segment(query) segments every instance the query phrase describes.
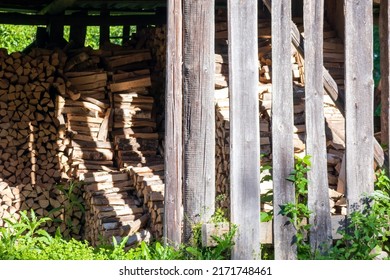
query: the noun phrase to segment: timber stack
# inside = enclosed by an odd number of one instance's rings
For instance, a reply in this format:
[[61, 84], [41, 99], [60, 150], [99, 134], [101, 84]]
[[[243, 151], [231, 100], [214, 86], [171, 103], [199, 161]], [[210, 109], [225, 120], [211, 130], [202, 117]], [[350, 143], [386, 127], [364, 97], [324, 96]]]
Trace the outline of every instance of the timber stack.
[[1, 207], [0, 220], [11, 215], [17, 220], [21, 215], [18, 211], [33, 209], [38, 217], [49, 217], [56, 220], [47, 222], [46, 229], [53, 234], [59, 226], [63, 235], [80, 238], [82, 233], [82, 211], [73, 207], [69, 194], [78, 192], [60, 184], [63, 178], [61, 172], [63, 156], [62, 144], [65, 136], [64, 122], [59, 112], [64, 103], [62, 97], [69, 96], [68, 90], [58, 91], [66, 88], [66, 83], [61, 74], [67, 60], [66, 54], [60, 50], [35, 49], [28, 54], [16, 52], [9, 55], [2, 50], [0, 54], [0, 129], [0, 171], [2, 175], [1, 182]]
[[105, 58], [105, 65], [110, 72], [111, 80], [109, 85], [110, 93], [112, 97], [113, 117], [112, 131], [111, 133], [114, 144], [116, 159], [116, 164], [120, 168], [147, 164], [151, 157], [156, 155], [158, 140], [158, 134], [155, 132], [156, 128], [156, 122], [154, 121], [153, 110], [154, 98], [150, 96], [149, 89], [152, 85], [148, 63], [151, 59], [151, 55], [149, 51], [145, 50], [133, 50], [129, 51], [114, 52], [112, 56]]
[[113, 146], [109, 139], [109, 125], [111, 114], [110, 104], [107, 92], [107, 72], [100, 68], [100, 52], [91, 50], [92, 49], [85, 48], [73, 52], [73, 56], [69, 58], [65, 66], [64, 78], [67, 84], [67, 89], [72, 91], [73, 95], [65, 99], [61, 112], [65, 116], [69, 138], [66, 144], [70, 167], [67, 173], [70, 177], [78, 178], [83, 173], [93, 170], [114, 170], [114, 163]]
[[156, 161], [154, 165], [150, 165], [143, 167], [132, 167], [127, 170], [135, 186], [137, 196], [142, 200], [144, 207], [147, 211], [150, 218], [150, 222], [149, 226], [151, 233], [154, 238], [161, 238], [163, 234], [164, 199], [164, 163], [162, 158], [156, 158]]
[[134, 184], [127, 172], [109, 172], [100, 171], [83, 174], [81, 177], [84, 183], [84, 198], [86, 205], [86, 214], [85, 237], [93, 246], [101, 245], [105, 242], [112, 242], [113, 237], [119, 242], [125, 237], [129, 237], [126, 246], [130, 246], [142, 241], [146, 241], [150, 238], [150, 234], [145, 228], [149, 219], [149, 217], [142, 205], [142, 203], [134, 193], [135, 191]]

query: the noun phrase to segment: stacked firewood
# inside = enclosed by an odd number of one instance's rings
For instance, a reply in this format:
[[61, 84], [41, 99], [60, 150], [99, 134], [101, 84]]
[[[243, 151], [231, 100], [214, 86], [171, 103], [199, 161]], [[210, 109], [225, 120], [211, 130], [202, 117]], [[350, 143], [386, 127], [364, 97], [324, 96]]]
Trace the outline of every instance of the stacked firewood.
[[133, 51], [121, 52], [105, 58], [105, 62], [111, 73], [110, 91], [112, 95], [113, 117], [112, 131], [111, 135], [114, 142], [117, 164], [119, 168], [141, 164], [145, 164], [149, 157], [156, 155], [158, 140], [158, 135], [155, 131], [156, 127], [156, 123], [152, 114], [154, 99], [149, 93], [151, 82], [150, 72], [147, 66], [151, 56], [149, 51], [141, 50]]
[[101, 51], [94, 51], [87, 48], [73, 51], [71, 56], [66, 63], [63, 78], [66, 82], [66, 89], [69, 96], [65, 96], [61, 103], [58, 114], [62, 114], [66, 122], [66, 127], [68, 133], [62, 144], [62, 148], [65, 152], [63, 165], [67, 167], [62, 169], [67, 177], [73, 177], [77, 178], [81, 174], [93, 170], [113, 170], [113, 144], [108, 140], [111, 112], [110, 103], [107, 92], [107, 82], [108, 78], [107, 73], [100, 66], [100, 59]]
[[151, 50], [152, 58], [151, 77], [153, 86], [150, 90], [150, 94], [154, 97], [156, 121], [157, 127], [156, 131], [159, 135], [159, 141], [158, 152], [160, 155], [164, 155], [164, 150], [165, 146], [164, 142], [165, 126], [164, 122], [165, 118], [165, 78], [166, 56], [167, 34], [167, 29], [166, 25], [149, 27], [139, 31], [139, 42], [145, 42], [145, 47]]
[[58, 147], [57, 142], [58, 134], [57, 127], [59, 123], [55, 113], [55, 101], [50, 91], [56, 79], [56, 70], [61, 64], [60, 53], [51, 51], [36, 49], [27, 56], [18, 52], [8, 55], [2, 51], [0, 55], [0, 145], [1, 149], [0, 156], [0, 170], [3, 180], [12, 184], [25, 184], [40, 185], [53, 184], [60, 178], [58, 156], [57, 158]]
[[164, 199], [164, 166], [162, 158], [155, 158], [155, 164], [143, 167], [133, 167], [129, 168], [129, 174], [135, 186], [137, 195], [143, 202], [144, 206], [147, 210], [150, 217], [150, 221], [149, 228], [154, 238], [161, 238], [163, 234]]
[[112, 242], [112, 237], [118, 241], [125, 237], [129, 237], [128, 246], [132, 245], [140, 241], [150, 238], [150, 234], [147, 234], [144, 229], [141, 235], [137, 233], [146, 227], [149, 217], [142, 206], [142, 203], [134, 193], [134, 183], [127, 173], [119, 172], [96, 172], [84, 173], [81, 177], [85, 184], [85, 190], [84, 197], [86, 205], [86, 214], [85, 237], [94, 246], [99, 245], [105, 242]]
[[0, 198], [0, 227], [5, 225], [5, 218], [18, 220], [20, 217], [20, 211], [25, 210], [29, 213], [32, 209], [38, 218], [47, 217], [52, 218], [44, 226], [49, 233], [55, 233], [58, 228], [64, 237], [72, 237], [76, 239], [80, 239], [82, 235], [83, 218], [83, 208], [79, 199], [81, 189], [75, 187], [75, 183], [43, 186], [27, 184], [10, 185], [5, 182], [0, 182], [0, 193], [2, 194]]

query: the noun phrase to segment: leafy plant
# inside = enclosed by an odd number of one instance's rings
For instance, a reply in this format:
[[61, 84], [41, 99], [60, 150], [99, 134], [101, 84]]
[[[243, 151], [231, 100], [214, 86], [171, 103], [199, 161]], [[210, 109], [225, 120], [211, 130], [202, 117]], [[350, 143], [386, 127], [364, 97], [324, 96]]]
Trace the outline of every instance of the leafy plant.
[[73, 232], [78, 232], [78, 229], [74, 228], [73, 221], [72, 223], [74, 212], [80, 211], [83, 215], [85, 212], [85, 210], [80, 190], [82, 189], [83, 182], [71, 180], [65, 184], [57, 184], [55, 187], [65, 198], [66, 203], [64, 203], [60, 206], [51, 210], [50, 213], [54, 213], [59, 211], [63, 211], [64, 215], [64, 220], [56, 219], [53, 221], [58, 222], [64, 222], [70, 235]]
[[329, 258], [334, 259], [357, 260], [372, 259], [382, 251], [389, 253], [390, 251], [388, 236], [390, 236], [390, 180], [384, 170], [380, 170], [376, 172], [377, 178], [375, 185], [375, 191], [371, 194], [367, 195], [363, 198], [364, 204], [362, 210], [352, 212], [348, 218], [346, 228], [340, 231], [342, 238], [336, 242], [331, 251]]
[[307, 195], [308, 191], [307, 186], [308, 182], [307, 177], [307, 173], [310, 169], [311, 164], [309, 155], [307, 155], [302, 158], [296, 157], [296, 162], [293, 171], [287, 179], [292, 182], [295, 189], [295, 202], [291, 202], [280, 206], [281, 209], [279, 214], [287, 217], [289, 221], [294, 227], [296, 229], [296, 233], [294, 242], [297, 246], [298, 254], [300, 258], [311, 258], [311, 250], [310, 246], [306, 241], [306, 237], [310, 231], [311, 225], [307, 223], [310, 213], [307, 204]]
[[[271, 174], [272, 166], [268, 164], [261, 164], [260, 168], [261, 178], [260, 183], [262, 183], [272, 181], [272, 176]], [[265, 203], [272, 204], [273, 200], [273, 190], [271, 189], [266, 192], [260, 195], [260, 199], [261, 203]], [[272, 220], [273, 218], [273, 210], [269, 210], [271, 211], [262, 211], [260, 214], [260, 221], [263, 222], [268, 222]], [[264, 157], [263, 153], [260, 158]]]
[[188, 258], [196, 260], [217, 260], [230, 259], [231, 250], [234, 245], [233, 239], [236, 233], [237, 229], [237, 225], [232, 225], [231, 229], [221, 237], [215, 236], [211, 236], [218, 244], [214, 247], [207, 247], [200, 245], [202, 244], [197, 244], [197, 246], [189, 246], [184, 249], [189, 253]]

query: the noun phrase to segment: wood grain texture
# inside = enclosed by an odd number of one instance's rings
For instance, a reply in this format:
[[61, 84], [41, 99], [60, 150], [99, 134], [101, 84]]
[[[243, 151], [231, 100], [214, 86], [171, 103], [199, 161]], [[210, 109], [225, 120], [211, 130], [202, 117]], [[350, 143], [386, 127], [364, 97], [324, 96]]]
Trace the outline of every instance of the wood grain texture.
[[181, 233], [182, 217], [181, 213], [182, 201], [182, 169], [183, 165], [182, 150], [182, 113], [183, 109], [182, 92], [182, 7], [181, 0], [168, 0], [168, 18], [167, 59], [167, 65], [165, 115], [165, 196], [164, 205], [165, 203], [164, 219], [164, 238], [165, 244], [170, 244], [177, 245], [181, 243]]
[[[388, 0], [382, 0], [380, 8], [380, 18], [379, 22], [380, 36], [380, 53], [381, 59], [380, 63], [381, 75], [381, 87], [382, 85], [381, 95], [381, 143], [389, 146], [390, 140], [390, 130], [389, 126], [390, 124], [389, 120], [390, 116], [390, 67], [389, 63], [390, 57], [390, 49], [389, 47], [390, 39], [389, 35], [390, 29], [389, 25], [390, 23], [389, 15], [390, 17], [390, 8]], [[385, 167], [389, 168], [389, 164]]]
[[[342, 89], [338, 88], [337, 84], [327, 70], [324, 67], [323, 76], [324, 89], [329, 96], [330, 96], [341, 113], [345, 116], [345, 94]], [[292, 21], [291, 24], [291, 28], [292, 42], [294, 46], [299, 53], [304, 59], [304, 40], [297, 27]], [[382, 148], [378, 141], [374, 138], [374, 156], [376, 161], [379, 166], [382, 166], [385, 162], [385, 156]], [[271, 0], [263, 0], [266, 7], [271, 11]], [[342, 140], [345, 141], [344, 135], [340, 135]]]
[[374, 154], [373, 147], [373, 79], [372, 73], [373, 69], [373, 25], [372, 4], [372, 0], [363, 0], [359, 1], [345, 0], [345, 14], [347, 23], [345, 29], [345, 70], [346, 106], [345, 112], [346, 120], [346, 183], [348, 206], [348, 212], [350, 213], [361, 208], [361, 200], [363, 193], [369, 193], [373, 191], [374, 184], [373, 171], [374, 162], [373, 161]]
[[191, 237], [193, 223], [208, 221], [214, 212], [215, 198], [215, 119], [214, 96], [214, 39], [215, 35], [214, 26], [214, 0], [207, 0], [191, 1], [186, 0], [183, 7], [184, 27], [183, 93], [184, 97], [184, 216], [184, 241], [188, 241]]
[[287, 0], [272, 1], [272, 58], [273, 62], [272, 77], [272, 134], [273, 160], [274, 210], [274, 229], [275, 259], [279, 260], [296, 259], [296, 246], [291, 244], [295, 234], [295, 230], [291, 223], [288, 223], [288, 218], [277, 214], [280, 212], [280, 206], [290, 202], [294, 202], [294, 187], [292, 183], [286, 179], [292, 171], [294, 166], [293, 124], [293, 99], [292, 76], [291, 53], [291, 2]]
[[310, 241], [312, 252], [318, 251], [323, 252], [331, 245], [332, 239], [328, 184], [326, 142], [323, 97], [323, 36], [324, 4], [323, 0], [314, 1], [310, 0], [304, 0], [304, 7], [305, 53], [305, 101], [306, 123], [306, 153], [311, 156], [311, 160], [312, 164], [311, 169], [308, 173], [308, 206], [311, 213], [309, 221], [312, 226], [310, 230]]
[[258, 85], [258, 57], [257, 34], [257, 1], [249, 1], [229, 0], [228, 5], [229, 55], [230, 107], [230, 157], [231, 167], [230, 178], [231, 200], [231, 223], [238, 225], [238, 232], [232, 252], [232, 259], [256, 259], [260, 257], [260, 151]]

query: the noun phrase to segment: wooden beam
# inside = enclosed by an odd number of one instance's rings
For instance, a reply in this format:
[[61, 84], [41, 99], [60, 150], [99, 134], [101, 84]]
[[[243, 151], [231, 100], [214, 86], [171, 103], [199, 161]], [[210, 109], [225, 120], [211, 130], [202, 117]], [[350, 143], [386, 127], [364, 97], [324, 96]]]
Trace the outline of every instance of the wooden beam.
[[[390, 56], [390, 38], [389, 34], [390, 30], [390, 9], [389, 0], [382, 0], [380, 11], [380, 19], [379, 23], [380, 33], [380, 55], [381, 59], [380, 63], [381, 75], [381, 137], [381, 145], [387, 145], [387, 151], [389, 146], [390, 140], [390, 62], [389, 64]], [[386, 167], [388, 171], [390, 166], [389, 167], [388, 163]]]
[[311, 160], [312, 164], [311, 169], [308, 173], [308, 207], [311, 212], [309, 221], [311, 225], [309, 238], [312, 252], [318, 252], [325, 253], [330, 247], [332, 242], [331, 223], [329, 199], [326, 144], [325, 127], [324, 107], [323, 98], [324, 91], [323, 86], [323, 33], [324, 11], [324, 0], [319, 0], [315, 1], [309, 0], [304, 0], [304, 7], [305, 53], [305, 105], [306, 127], [306, 153], [311, 156]]
[[182, 216], [181, 212], [182, 206], [182, 170], [183, 166], [182, 139], [183, 122], [182, 113], [183, 110], [182, 89], [182, 7], [181, 0], [168, 0], [167, 45], [167, 66], [165, 106], [165, 196], [164, 225], [163, 229], [164, 243], [176, 246], [181, 245], [182, 235]]
[[293, 123], [294, 119], [293, 110], [293, 97], [292, 76], [291, 53], [291, 0], [279, 0], [272, 2], [272, 67], [272, 139], [274, 202], [274, 236], [275, 260], [283, 260], [296, 259], [296, 244], [292, 244], [296, 231], [286, 216], [279, 215], [280, 206], [289, 203], [294, 203], [295, 191], [292, 182], [286, 180], [291, 173], [294, 167]]
[[372, 0], [361, 0], [357, 6], [355, 0], [345, 0], [345, 15], [347, 23], [345, 27], [345, 76], [346, 100], [345, 104], [346, 128], [346, 184], [348, 208], [349, 213], [362, 209], [362, 195], [365, 193], [371, 193], [374, 189], [374, 164], [373, 160], [374, 156], [373, 143], [374, 136], [373, 121], [373, 95], [374, 85], [372, 72], [373, 68], [373, 25]]
[[[114, 16], [104, 17], [104, 19], [108, 25], [112, 26], [135, 25], [160, 24], [165, 23], [166, 20], [166, 16], [157, 16], [152, 14], [150, 15], [143, 15], [121, 16]], [[0, 24], [30, 25], [46, 25], [55, 18], [55, 16], [41, 15], [29, 15], [17, 13], [2, 13], [0, 19]], [[64, 15], [64, 25], [75, 25], [98, 26], [102, 23], [103, 17], [96, 15], [87, 16], [87, 15], [82, 16], [72, 15]]]
[[52, 15], [56, 15], [64, 13], [65, 10], [73, 5], [76, 1], [77, 0], [54, 0], [47, 6], [38, 13], [42, 15], [47, 14]]
[[214, 212], [215, 204], [215, 124], [214, 91], [214, 59], [215, 55], [214, 46], [215, 29], [214, 14], [214, 0], [201, 0], [195, 1], [185, 0], [183, 13], [184, 19], [184, 56], [183, 71], [184, 82], [183, 86], [184, 102], [184, 205], [184, 242], [190, 241], [192, 231], [192, 227], [195, 223], [208, 221]]
[[[324, 68], [323, 74], [324, 88], [326, 92], [332, 99], [339, 110], [341, 114], [345, 115], [345, 96], [344, 91], [339, 88], [334, 80], [326, 69]], [[292, 42], [296, 49], [304, 59], [304, 40], [297, 27], [292, 21], [291, 24], [291, 28]], [[383, 166], [388, 159], [386, 158], [382, 148], [376, 139], [374, 139], [374, 149], [375, 153], [374, 154], [375, 160], [379, 166]], [[271, 10], [271, 0], [263, 0], [263, 2], [268, 9]], [[343, 134], [341, 138], [344, 142], [345, 140]]]
[[258, 88], [259, 75], [258, 70], [257, 1], [228, 0], [229, 55], [230, 125], [230, 158], [231, 170], [230, 174], [231, 222], [239, 227], [232, 253], [232, 259], [260, 259], [260, 142]]

